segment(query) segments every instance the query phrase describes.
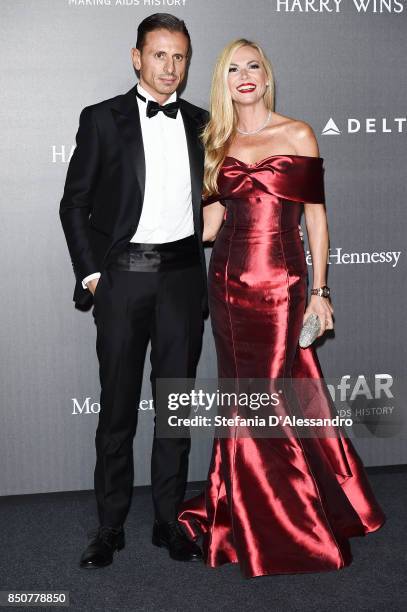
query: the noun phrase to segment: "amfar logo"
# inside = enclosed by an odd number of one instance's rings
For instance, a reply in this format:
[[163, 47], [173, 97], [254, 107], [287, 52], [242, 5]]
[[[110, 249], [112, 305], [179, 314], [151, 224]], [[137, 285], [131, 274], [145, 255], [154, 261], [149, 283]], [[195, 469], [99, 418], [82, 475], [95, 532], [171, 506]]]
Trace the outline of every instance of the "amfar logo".
[[[100, 411], [100, 403], [96, 402], [91, 402], [91, 397], [87, 397], [81, 402], [76, 398], [72, 398], [73, 406], [72, 415], [93, 414], [98, 414]], [[138, 410], [145, 411], [154, 409], [153, 400], [152, 399], [148, 400], [142, 400], [139, 402], [139, 406]]]
[[[355, 134], [360, 132], [365, 133], [403, 133], [403, 129], [405, 132], [405, 125], [407, 121], [407, 117], [401, 117], [390, 119], [384, 117], [379, 120], [375, 118], [366, 118], [362, 120], [357, 118], [347, 118], [347, 122], [345, 131], [349, 134]], [[343, 133], [343, 128], [342, 131], [332, 117], [331, 117], [326, 124], [321, 133], [321, 135], [332, 135], [336, 136]], [[389, 127], [393, 122], [396, 126]]]
[[[339, 13], [341, 9], [342, 0], [275, 0], [276, 4], [276, 12], [294, 12], [317, 13], [327, 12], [325, 13]], [[359, 14], [368, 12], [382, 14], [395, 13], [395, 14], [403, 12], [404, 8], [403, 0], [353, 0], [353, 6]], [[350, 6], [348, 2], [343, 5], [345, 7]]]
[[356, 378], [349, 375], [345, 375], [341, 377], [340, 381], [337, 385], [327, 384], [332, 400], [345, 401], [352, 401], [361, 396], [368, 400], [386, 398], [392, 399], [394, 396], [391, 391], [393, 383], [393, 377], [389, 374], [375, 374], [373, 380], [370, 385], [367, 381], [365, 375], [358, 375], [355, 382], [350, 383], [351, 379]]
[[[328, 264], [365, 264], [386, 263], [390, 263], [393, 268], [397, 266], [402, 251], [360, 252], [343, 252], [342, 248], [339, 247], [335, 249], [329, 249]], [[307, 250], [306, 255], [306, 261], [309, 266], [312, 266], [312, 259], [310, 250]]]
[[352, 376], [346, 375], [342, 376], [338, 384], [327, 384], [329, 392], [337, 410], [338, 416], [352, 418], [361, 423], [368, 417], [391, 417], [397, 413], [397, 406], [390, 402], [395, 399], [391, 389], [395, 379], [389, 374], [375, 374], [373, 379], [367, 381], [365, 375]]

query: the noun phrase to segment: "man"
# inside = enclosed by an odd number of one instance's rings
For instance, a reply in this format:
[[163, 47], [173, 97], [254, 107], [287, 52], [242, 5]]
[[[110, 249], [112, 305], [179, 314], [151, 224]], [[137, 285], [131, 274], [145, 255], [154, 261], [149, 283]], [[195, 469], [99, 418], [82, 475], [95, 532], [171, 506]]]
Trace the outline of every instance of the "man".
[[[155, 382], [157, 378], [194, 378], [201, 347], [204, 313], [207, 307], [205, 259], [202, 244], [201, 194], [204, 154], [199, 135], [208, 117], [207, 112], [177, 97], [176, 91], [184, 80], [190, 54], [190, 38], [184, 22], [168, 14], [160, 13], [149, 16], [139, 25], [136, 47], [131, 50], [133, 64], [139, 75], [139, 83], [125, 94], [84, 108], [81, 114], [76, 147], [69, 166], [59, 212], [77, 281], [73, 300], [83, 309], [94, 304], [101, 389], [99, 420], [95, 439], [97, 457], [94, 482], [100, 523], [96, 535], [81, 556], [80, 567], [101, 567], [112, 563], [114, 552], [124, 546], [124, 523], [130, 506], [133, 483], [133, 446], [147, 343], [151, 340], [151, 377], [156, 414], [161, 410], [156, 401]], [[178, 508], [184, 495], [188, 469], [189, 437], [170, 439], [155, 435], [152, 452], [151, 473], [154, 508], [153, 544], [168, 547], [171, 557], [180, 561], [201, 559], [201, 549], [188, 539], [177, 520]]]

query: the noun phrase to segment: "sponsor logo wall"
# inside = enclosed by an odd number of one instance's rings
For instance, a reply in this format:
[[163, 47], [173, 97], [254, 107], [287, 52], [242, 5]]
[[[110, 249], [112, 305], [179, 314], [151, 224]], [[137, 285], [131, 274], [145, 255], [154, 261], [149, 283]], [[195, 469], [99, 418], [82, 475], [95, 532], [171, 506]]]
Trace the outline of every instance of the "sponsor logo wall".
[[[76, 311], [72, 301], [74, 278], [58, 214], [68, 162], [73, 152], [80, 111], [85, 106], [126, 91], [136, 82], [130, 59], [130, 48], [135, 44], [137, 24], [152, 11], [172, 12], [186, 21], [193, 40], [193, 56], [183, 97], [207, 109], [211, 74], [217, 54], [228, 41], [243, 36], [263, 44], [273, 64], [276, 80], [276, 111], [309, 122], [317, 135], [324, 163], [330, 243], [328, 275], [335, 311], [335, 333], [317, 345], [318, 354], [333, 399], [344, 396], [356, 424], [349, 433], [366, 465], [406, 464], [405, 373], [407, 334], [405, 322], [406, 234], [405, 168], [407, 147], [406, 84], [403, 71], [406, 53], [407, 1], [398, 0], [259, 0], [254, 4], [244, 0], [125, 0], [119, 1], [27, 0], [23, 3], [2, 1], [3, 38], [1, 52], [6, 68], [2, 74], [2, 137], [0, 147], [3, 221], [1, 230], [2, 290], [1, 328], [0, 495], [93, 488], [94, 438], [99, 408], [98, 367], [95, 349], [96, 331], [92, 314]], [[149, 358], [147, 354], [143, 391], [139, 406], [140, 418], [135, 444], [135, 485], [148, 485], [154, 413], [149, 385]], [[190, 465], [190, 480], [206, 478], [211, 442], [203, 439], [194, 443]], [[198, 377], [216, 378], [216, 360], [210, 324], [207, 320]], [[306, 234], [303, 245], [311, 274], [311, 259]], [[29, 51], [21, 53], [21, 40]]]

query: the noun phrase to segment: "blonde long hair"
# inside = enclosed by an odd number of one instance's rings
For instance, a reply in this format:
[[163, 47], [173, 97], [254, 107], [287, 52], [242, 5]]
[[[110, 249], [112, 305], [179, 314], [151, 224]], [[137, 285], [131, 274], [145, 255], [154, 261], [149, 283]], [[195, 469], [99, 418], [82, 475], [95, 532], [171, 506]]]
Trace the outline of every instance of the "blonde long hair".
[[236, 132], [237, 116], [227, 82], [232, 57], [235, 51], [245, 46], [249, 46], [257, 50], [261, 58], [269, 84], [264, 95], [264, 101], [267, 109], [273, 111], [275, 88], [273, 70], [271, 63], [266, 56], [263, 50], [257, 43], [243, 38], [232, 41], [224, 48], [217, 60], [213, 75], [210, 96], [210, 119], [201, 135], [205, 148], [205, 164], [203, 186], [203, 196], [207, 197], [218, 192], [217, 181], [219, 170], [225, 157], [228, 146]]

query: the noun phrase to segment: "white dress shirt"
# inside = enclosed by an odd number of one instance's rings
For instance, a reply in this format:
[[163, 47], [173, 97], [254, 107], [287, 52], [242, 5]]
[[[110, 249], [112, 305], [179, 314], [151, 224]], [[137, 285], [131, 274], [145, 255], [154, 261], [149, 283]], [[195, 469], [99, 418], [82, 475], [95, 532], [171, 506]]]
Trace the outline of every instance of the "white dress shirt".
[[[138, 83], [138, 92], [146, 98], [146, 102], [137, 97], [144, 151], [146, 172], [145, 188], [142, 212], [137, 229], [130, 241], [140, 243], [160, 243], [170, 242], [184, 238], [194, 233], [190, 169], [187, 143], [182, 115], [179, 110], [175, 119], [168, 117], [161, 111], [153, 117], [146, 117], [147, 100], [156, 100]], [[100, 277], [100, 272], [95, 272], [83, 279], [82, 286], [87, 289], [86, 282]], [[164, 104], [170, 103], [178, 99], [175, 91]]]

